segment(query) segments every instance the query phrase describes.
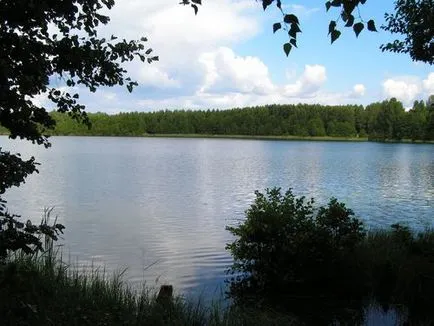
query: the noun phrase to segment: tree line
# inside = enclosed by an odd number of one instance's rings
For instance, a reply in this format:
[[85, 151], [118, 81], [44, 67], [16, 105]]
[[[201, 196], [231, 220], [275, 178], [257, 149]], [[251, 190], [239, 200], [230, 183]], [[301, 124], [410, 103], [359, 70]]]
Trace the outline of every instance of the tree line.
[[[54, 111], [49, 114], [56, 122], [56, 128], [48, 133], [53, 135], [124, 136], [140, 136], [156, 134], [236, 135], [257, 136], [289, 136], [312, 137], [336, 137], [367, 138], [373, 140], [398, 140], [402, 139], [421, 140], [434, 140], [434, 106], [423, 101], [415, 101], [411, 110], [405, 111], [402, 103], [394, 99], [373, 103], [364, 107], [360, 105], [349, 105], [331, 106], [302, 104], [292, 105], [271, 105], [231, 109], [227, 110], [166, 110], [151, 112], [131, 112], [112, 115], [100, 112], [87, 114], [92, 125], [90, 129], [84, 124], [80, 123], [68, 116]], [[0, 128], [0, 132], [7, 132], [4, 128]]]
[[411, 110], [405, 111], [402, 103], [393, 98], [385, 101], [371, 104], [365, 107], [358, 105], [350, 105], [332, 106], [300, 104], [294, 105], [271, 105], [223, 110], [179, 110], [171, 111], [167, 110], [152, 112], [133, 112], [111, 115], [101, 112], [88, 114], [92, 125], [90, 129], [67, 116], [56, 112], [50, 113], [56, 122], [56, 127], [50, 134], [55, 135], [131, 136], [139, 136], [157, 134], [239, 135], [258, 136], [343, 137], [353, 137], [368, 138], [372, 140], [398, 140], [402, 139], [421, 140], [434, 140], [434, 106], [429, 106], [423, 101], [415, 101]]

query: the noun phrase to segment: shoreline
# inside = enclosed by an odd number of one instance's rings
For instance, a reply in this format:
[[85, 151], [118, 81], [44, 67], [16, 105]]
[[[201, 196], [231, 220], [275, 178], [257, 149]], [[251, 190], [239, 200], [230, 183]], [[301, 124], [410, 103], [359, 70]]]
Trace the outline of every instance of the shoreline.
[[[304, 136], [282, 135], [235, 135], [213, 134], [149, 134], [145, 133], [141, 135], [81, 135], [77, 134], [65, 135], [50, 135], [50, 137], [116, 137], [123, 138], [127, 137], [136, 138], [180, 138], [203, 139], [222, 139], [245, 140], [259, 140], [282, 141], [315, 141], [338, 142], [365, 142], [388, 143], [422, 144], [434, 144], [434, 140], [420, 140], [402, 139], [398, 140], [394, 139], [377, 140], [373, 139], [371, 140], [367, 137], [344, 137], [322, 136]], [[0, 136], [8, 136], [8, 133], [0, 133]]]
[[358, 142], [363, 142], [368, 141], [368, 138], [346, 137], [337, 137], [323, 136], [319, 137], [307, 136], [275, 135], [233, 135], [211, 134], [145, 134], [139, 137], [153, 138], [151, 137], [160, 138], [193, 138], [216, 139], [225, 139], [258, 140], [271, 140], [294, 141], [335, 141]]

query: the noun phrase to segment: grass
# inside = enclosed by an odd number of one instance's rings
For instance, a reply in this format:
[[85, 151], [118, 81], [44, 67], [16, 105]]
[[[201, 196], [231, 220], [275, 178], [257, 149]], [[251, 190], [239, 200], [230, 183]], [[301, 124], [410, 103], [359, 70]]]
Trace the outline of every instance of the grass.
[[[412, 233], [408, 228], [400, 226], [395, 226], [393, 231], [388, 231], [380, 230], [369, 233], [358, 254], [370, 268], [366, 268], [368, 275], [368, 279], [376, 296], [390, 303], [416, 308], [417, 307], [421, 308], [426, 305], [432, 306], [434, 303], [434, 230], [430, 229], [417, 233]], [[427, 312], [434, 321], [434, 313], [431, 309]]]
[[103, 270], [93, 269], [89, 273], [80, 272], [72, 266], [63, 262], [61, 258], [50, 250], [44, 254], [32, 257], [19, 254], [11, 255], [5, 264], [0, 265], [0, 325], [154, 325], [285, 325], [294, 325], [294, 318], [269, 312], [261, 312], [231, 307], [223, 309], [214, 304], [205, 307], [199, 300], [195, 302], [186, 300], [180, 296], [175, 297], [169, 302], [164, 303], [158, 302], [156, 294], [145, 288], [139, 292], [132, 290], [122, 279], [122, 272], [109, 277]]

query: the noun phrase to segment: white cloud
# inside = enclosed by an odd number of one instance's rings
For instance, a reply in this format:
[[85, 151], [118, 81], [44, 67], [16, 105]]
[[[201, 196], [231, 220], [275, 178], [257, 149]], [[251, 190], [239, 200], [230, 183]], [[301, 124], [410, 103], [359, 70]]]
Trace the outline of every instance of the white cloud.
[[[250, 56], [242, 57], [238, 56], [229, 48], [223, 47], [216, 51], [203, 54], [200, 59], [205, 68], [205, 76], [203, 85], [195, 95], [202, 101], [207, 101], [212, 105], [222, 106], [226, 107], [232, 103], [232, 106], [245, 105], [256, 105], [270, 103], [278, 103], [286, 102], [290, 99], [300, 99], [315, 98], [316, 93], [320, 90], [326, 80], [326, 68], [321, 65], [306, 65], [302, 74], [295, 82], [284, 85], [274, 84], [271, 79], [268, 68], [259, 58]], [[220, 97], [214, 98], [215, 94]]]
[[362, 84], [357, 84], [353, 86], [352, 96], [357, 98], [358, 97], [364, 96], [366, 91], [366, 87]]
[[179, 5], [179, 1], [172, 1], [150, 0], [145, 1], [137, 0], [118, 0], [115, 6], [109, 13], [111, 20], [110, 24], [104, 30], [105, 34], [114, 34], [130, 38], [139, 38], [146, 35], [149, 40], [149, 44], [154, 48], [154, 52], [162, 58], [166, 64], [171, 63], [178, 63], [186, 60], [190, 62], [195, 57], [190, 55], [209, 50], [215, 49], [215, 45], [226, 45], [253, 37], [259, 31], [259, 22], [249, 10], [255, 4], [250, 0], [235, 1], [227, 0], [213, 0], [200, 7], [200, 13], [195, 16], [192, 8]]
[[138, 102], [137, 106], [138, 110], [151, 111], [165, 109], [217, 109], [227, 109], [237, 107], [254, 106], [272, 104], [295, 104], [299, 103], [333, 105], [350, 104], [354, 104], [354, 99], [348, 95], [350, 92], [343, 93], [319, 92], [309, 97], [288, 97], [282, 92], [277, 91], [269, 94], [237, 93], [210, 94], [212, 93], [197, 93], [192, 95], [167, 98], [161, 100], [149, 99], [145, 99]]
[[151, 86], [163, 89], [170, 88], [179, 88], [181, 83], [177, 80], [169, 76], [169, 73], [164, 71], [155, 65], [151, 66], [141, 66], [139, 70], [135, 73], [133, 73], [137, 79], [140, 85], [146, 87]]
[[194, 16], [190, 9], [179, 5], [175, 2], [173, 6], [167, 8], [146, 19], [143, 23], [146, 30], [150, 32], [154, 41], [162, 45], [171, 47], [181, 44], [197, 45], [199, 46], [212, 45], [219, 41], [230, 42], [244, 39], [257, 33], [258, 26], [253, 19], [241, 14], [241, 9], [234, 8], [229, 1], [221, 0], [206, 3], [201, 9], [200, 15]]
[[231, 92], [235, 92], [261, 94], [267, 94], [273, 91], [274, 87], [270, 79], [268, 68], [259, 58], [248, 56], [244, 57], [236, 56], [232, 49], [225, 47], [220, 47], [217, 51], [205, 53], [200, 56], [199, 61], [205, 66], [205, 81], [200, 90], [202, 92], [214, 93]]
[[398, 78], [394, 79], [390, 78], [383, 82], [383, 90], [386, 97], [390, 98], [394, 97], [401, 101], [405, 104], [410, 104], [414, 100], [415, 100], [422, 90], [420, 83], [417, 79], [411, 78]]
[[434, 94], [434, 72], [431, 72], [427, 77], [427, 78], [423, 80], [423, 86], [424, 90], [428, 93], [428, 95]]
[[41, 93], [32, 97], [28, 96], [24, 97], [27, 99], [25, 100], [31, 100], [31, 101], [35, 106], [48, 108], [54, 105], [52, 103], [48, 98], [48, 93]]
[[103, 93], [103, 97], [105, 100], [112, 101], [116, 99], [117, 99], [117, 94], [113, 92], [106, 91], [104, 95]]
[[309, 17], [316, 12], [317, 12], [321, 9], [317, 7], [311, 8], [304, 6], [306, 5], [294, 4], [285, 4], [287, 5], [283, 5], [283, 8], [286, 12], [294, 14], [300, 18]]
[[306, 95], [311, 95], [320, 89], [325, 82], [327, 78], [326, 73], [326, 68], [321, 65], [305, 65], [305, 69], [301, 77], [294, 83], [285, 85], [284, 90], [285, 95], [290, 97], [294, 97]]
[[204, 53], [217, 51], [218, 47], [224, 47], [254, 37], [260, 29], [260, 20], [257, 15], [262, 13], [258, 10], [258, 4], [250, 0], [213, 0], [200, 7], [199, 15], [194, 15], [192, 7], [179, 5], [179, 1], [142, 0], [117, 0], [115, 6], [107, 13], [111, 19], [110, 23], [100, 31], [103, 36], [117, 35], [121, 38], [137, 39], [143, 36], [149, 38], [148, 46], [154, 50], [152, 54], [160, 56], [160, 62], [149, 64], [137, 61], [126, 66], [130, 75], [144, 87], [153, 87], [161, 89], [184, 89], [188, 91], [195, 90], [201, 87], [206, 72], [203, 68], [203, 64], [199, 59]]

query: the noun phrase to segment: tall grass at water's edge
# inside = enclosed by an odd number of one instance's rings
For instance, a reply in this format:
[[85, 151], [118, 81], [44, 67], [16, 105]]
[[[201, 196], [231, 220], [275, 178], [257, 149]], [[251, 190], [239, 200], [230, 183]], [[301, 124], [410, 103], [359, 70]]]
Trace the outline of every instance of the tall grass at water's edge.
[[158, 302], [156, 293], [144, 287], [142, 291], [133, 291], [122, 279], [122, 271], [109, 278], [104, 270], [92, 269], [86, 273], [63, 261], [61, 255], [53, 250], [52, 242], [44, 254], [31, 257], [19, 253], [10, 256], [4, 264], [0, 266], [0, 325], [157, 325], [293, 325], [293, 318], [274, 314], [234, 308], [222, 308], [216, 303], [206, 307], [200, 300], [196, 302], [187, 300], [181, 296], [176, 296], [169, 302], [164, 303]]

